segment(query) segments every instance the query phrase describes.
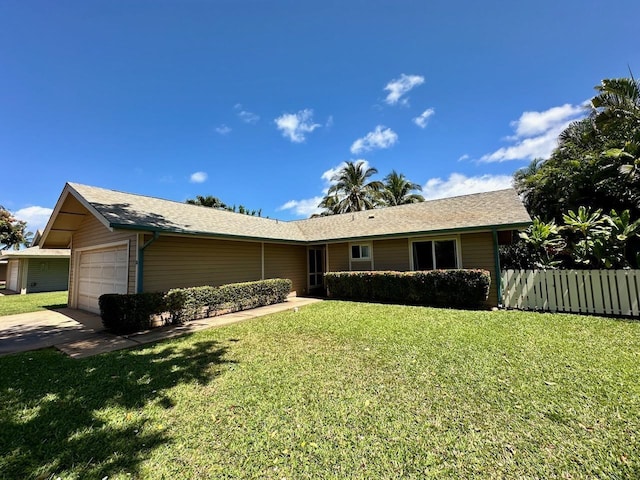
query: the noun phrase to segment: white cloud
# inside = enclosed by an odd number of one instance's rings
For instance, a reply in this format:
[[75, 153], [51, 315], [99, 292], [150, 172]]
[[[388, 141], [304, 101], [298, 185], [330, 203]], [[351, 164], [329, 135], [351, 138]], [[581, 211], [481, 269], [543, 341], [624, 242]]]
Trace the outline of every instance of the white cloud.
[[427, 126], [428, 120], [429, 118], [435, 114], [435, 110], [432, 108], [428, 108], [430, 109], [425, 110], [422, 114], [417, 117], [414, 118], [413, 121], [416, 125], [423, 129]]
[[325, 122], [325, 126], [326, 128], [330, 128], [332, 127], [334, 123], [334, 119], [332, 115], [330, 115], [327, 119], [326, 124]]
[[274, 120], [278, 129], [282, 131], [282, 135], [295, 143], [302, 143], [306, 139], [305, 134], [313, 132], [317, 128], [322, 126], [319, 124], [313, 123], [313, 110], [309, 109], [305, 109], [295, 113], [287, 113], [282, 115]]
[[51, 208], [36, 206], [31, 206], [17, 210], [14, 214], [16, 219], [27, 222], [27, 231], [34, 233], [38, 230], [43, 230], [53, 211]]
[[190, 177], [190, 182], [193, 183], [202, 183], [206, 181], [208, 177], [207, 173], [206, 172], [198, 171], [199, 172], [194, 172]]
[[517, 121], [513, 121], [510, 125], [515, 130], [515, 135], [507, 138], [513, 144], [484, 155], [480, 158], [480, 162], [500, 162], [512, 160], [532, 160], [536, 158], [548, 158], [556, 147], [559, 134], [573, 122], [584, 117], [586, 113], [583, 106], [566, 104], [558, 107], [553, 107], [545, 111], [539, 112], [532, 111], [524, 112]]
[[428, 200], [477, 193], [499, 190], [511, 187], [513, 178], [509, 175], [492, 175], [488, 174], [472, 177], [468, 177], [459, 173], [452, 173], [448, 179], [444, 180], [440, 178], [432, 178], [427, 181], [423, 187], [422, 195]]
[[357, 154], [377, 149], [385, 149], [394, 145], [398, 139], [398, 135], [389, 128], [379, 125], [373, 131], [368, 133], [365, 137], [357, 139], [352, 145], [350, 150], [352, 154]]
[[387, 104], [394, 105], [399, 102], [406, 105], [408, 102], [406, 98], [402, 99], [402, 97], [408, 93], [411, 89], [424, 83], [424, 76], [401, 74], [399, 78], [391, 80], [385, 87], [384, 90], [389, 92], [385, 100]]
[[215, 131], [221, 135], [223, 135], [223, 136], [228, 134], [233, 130], [225, 124], [223, 124], [218, 127], [215, 128]]
[[317, 206], [322, 200], [323, 196], [317, 196], [312, 198], [300, 200], [291, 200], [287, 202], [283, 205], [278, 208], [278, 210], [292, 210], [297, 216], [304, 217], [308, 217], [314, 214], [318, 214], [323, 210]]
[[465, 154], [461, 155], [458, 159], [458, 161], [464, 161], [469, 159], [471, 157], [467, 154]]
[[260, 117], [256, 114], [252, 112], [243, 109], [242, 104], [237, 103], [234, 107], [237, 112], [238, 117], [244, 122], [250, 124], [255, 124], [259, 121]]

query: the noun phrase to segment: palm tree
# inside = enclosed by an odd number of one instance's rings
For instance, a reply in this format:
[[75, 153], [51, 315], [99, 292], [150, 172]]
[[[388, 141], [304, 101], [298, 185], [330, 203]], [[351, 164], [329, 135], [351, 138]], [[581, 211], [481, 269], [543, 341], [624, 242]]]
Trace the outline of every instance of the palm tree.
[[413, 191], [422, 191], [422, 187], [418, 184], [409, 181], [404, 174], [398, 173], [393, 169], [384, 179], [384, 188], [381, 194], [381, 204], [384, 206], [394, 206], [422, 202], [424, 201], [424, 197], [417, 193], [410, 193]]
[[374, 167], [365, 168], [365, 161], [352, 162], [348, 161], [331, 179], [334, 183], [329, 189], [326, 195], [318, 206], [325, 209], [326, 214], [338, 214], [366, 210], [375, 208], [378, 203], [381, 191], [384, 187], [383, 183], [379, 181], [368, 181], [370, 177], [378, 172]]

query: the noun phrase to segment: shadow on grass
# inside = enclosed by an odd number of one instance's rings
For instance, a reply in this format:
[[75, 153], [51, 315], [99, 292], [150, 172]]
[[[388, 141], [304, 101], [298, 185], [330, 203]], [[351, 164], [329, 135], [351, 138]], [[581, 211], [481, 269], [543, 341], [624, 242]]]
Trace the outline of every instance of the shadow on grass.
[[44, 305], [43, 308], [49, 310], [56, 310], [64, 308], [65, 308], [69, 305], [66, 303], [62, 303], [64, 304], [56, 304], [48, 305]]
[[54, 478], [59, 474], [81, 478], [103, 478], [120, 474], [137, 475], [140, 464], [152, 450], [171, 441], [171, 437], [148, 421], [141, 409], [152, 406], [169, 410], [174, 405], [166, 390], [182, 383], [209, 383], [222, 373], [224, 364], [233, 363], [223, 358], [228, 348], [215, 341], [206, 341], [179, 348], [172, 344], [146, 349], [131, 350], [95, 357], [81, 361], [73, 360], [53, 350], [47, 350], [0, 358], [0, 478]]

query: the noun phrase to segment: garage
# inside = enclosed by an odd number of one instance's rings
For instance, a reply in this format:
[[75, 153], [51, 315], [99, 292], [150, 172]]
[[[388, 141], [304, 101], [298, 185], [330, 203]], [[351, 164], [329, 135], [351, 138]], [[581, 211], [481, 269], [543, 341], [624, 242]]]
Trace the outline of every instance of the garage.
[[98, 298], [102, 295], [108, 293], [116, 293], [123, 294], [127, 293], [128, 281], [128, 249], [126, 245], [116, 247], [86, 250], [79, 252], [77, 286], [76, 290], [77, 294], [77, 308], [99, 314]]

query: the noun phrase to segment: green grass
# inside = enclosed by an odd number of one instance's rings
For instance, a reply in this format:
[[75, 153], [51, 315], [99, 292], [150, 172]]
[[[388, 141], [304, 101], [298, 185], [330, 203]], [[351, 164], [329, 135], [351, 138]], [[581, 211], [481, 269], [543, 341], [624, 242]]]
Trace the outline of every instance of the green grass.
[[133, 350], [123, 351], [79, 361], [50, 350], [0, 357], [0, 478], [259, 478], [287, 479], [322, 478], [640, 478], [640, 323], [601, 318], [516, 312], [472, 312], [326, 301], [307, 307]]
[[6, 295], [0, 297], [0, 316], [39, 311], [48, 309], [66, 307], [67, 303], [68, 291], [60, 291], [58, 292], [35, 293], [23, 295]]

